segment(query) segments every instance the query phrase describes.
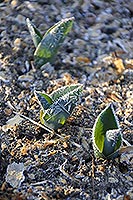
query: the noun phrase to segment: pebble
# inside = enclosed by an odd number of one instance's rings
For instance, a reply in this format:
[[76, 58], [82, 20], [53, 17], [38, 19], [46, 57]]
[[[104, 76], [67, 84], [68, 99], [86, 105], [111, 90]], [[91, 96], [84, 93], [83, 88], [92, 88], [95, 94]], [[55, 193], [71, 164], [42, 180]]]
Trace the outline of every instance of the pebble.
[[12, 0], [11, 3], [11, 7], [14, 9], [18, 4], [18, 0]]
[[105, 43], [108, 42], [109, 38], [109, 36], [107, 34], [103, 33], [99, 35], [99, 39], [103, 42]]
[[[88, 5], [88, 1], [86, 0], [84, 0], [81, 6], [81, 7], [83, 11], [83, 12], [87, 12], [89, 7], [90, 6], [92, 5]], [[74, 6], [78, 6], [78, 2], [77, 5]]]
[[85, 84], [87, 79], [87, 77], [84, 73], [84, 75], [82, 75], [81, 80], [81, 84]]
[[20, 88], [24, 89], [28, 88], [27, 89], [32, 87], [33, 89], [33, 86], [34, 76], [28, 75], [22, 75], [18, 77], [18, 83], [20, 87]]
[[121, 196], [117, 197], [117, 200], [123, 200], [123, 195], [119, 195]]
[[129, 164], [133, 165], [132, 152], [128, 153], [126, 153], [121, 155], [121, 162], [126, 162], [128, 166], [129, 165], [131, 165]]
[[37, 90], [42, 90], [43, 88], [44, 82], [41, 80], [36, 80], [32, 86], [34, 88]]
[[118, 197], [118, 193], [116, 189], [112, 188], [111, 195], [111, 199], [116, 199]]
[[130, 2], [129, 1], [127, 5], [126, 5], [129, 10], [130, 10], [131, 14], [133, 14], [133, 1]]
[[9, 84], [11, 80], [11, 77], [7, 75], [4, 71], [0, 71], [0, 81], [5, 82], [3, 83]]
[[33, 76], [29, 75], [22, 75], [18, 77], [18, 81], [23, 82], [23, 81], [28, 82], [33, 82], [34, 78]]
[[15, 188], [20, 186], [20, 185], [24, 180], [25, 178], [23, 174], [24, 170], [24, 164], [22, 163], [16, 164], [18, 163], [13, 162], [12, 164], [8, 165], [7, 170], [6, 178], [6, 182], [8, 182], [11, 186]]
[[74, 45], [78, 47], [79, 48], [81, 48], [82, 46], [82, 49], [85, 44], [86, 46], [86, 41], [78, 38], [74, 40]]
[[14, 46], [16, 47], [20, 47], [21, 43], [21, 38], [16, 38], [14, 41]]
[[130, 34], [130, 40], [133, 40], [133, 30], [131, 30], [129, 34]]
[[87, 17], [86, 15], [86, 19], [85, 19], [88, 27], [88, 24], [90, 26], [94, 25], [96, 20], [96, 15], [95, 15], [91, 13], [90, 15], [89, 13]]
[[52, 72], [53, 74], [54, 69], [54, 65], [53, 67], [49, 62], [45, 64], [41, 67], [42, 73], [42, 74], [47, 73], [50, 75]]
[[37, 7], [36, 3], [28, 1], [25, 1], [25, 4], [30, 11], [35, 12], [36, 10], [36, 5]]
[[117, 27], [109, 26], [103, 26], [102, 28], [101, 26], [101, 31], [104, 33], [108, 34], [112, 34], [116, 32], [117, 31]]
[[33, 174], [29, 173], [28, 175], [29, 179], [33, 181], [34, 179], [35, 181], [35, 174], [31, 173]]
[[26, 17], [20, 14], [18, 14], [16, 18], [16, 21], [20, 24], [25, 24], [26, 18]]
[[[128, 197], [128, 199], [123, 199], [125, 200], [129, 200], [133, 198], [133, 194], [132, 185], [131, 187], [131, 191], [130, 189], [127, 193]], [[130, 199], [130, 197], [131, 197], [131, 198]]]
[[96, 19], [96, 23], [103, 23], [101, 24], [107, 23], [111, 23], [114, 19], [113, 15], [105, 12], [106, 11], [102, 11], [97, 17]]
[[12, 114], [12, 110], [9, 108], [5, 108], [4, 111], [5, 115], [10, 116]]
[[118, 179], [110, 176], [108, 180], [108, 182], [113, 183], [118, 183], [119, 182]]
[[99, 9], [104, 7], [105, 3], [105, 2], [98, 0], [92, 0], [91, 4], [92, 3], [93, 6], [94, 4], [95, 9]]

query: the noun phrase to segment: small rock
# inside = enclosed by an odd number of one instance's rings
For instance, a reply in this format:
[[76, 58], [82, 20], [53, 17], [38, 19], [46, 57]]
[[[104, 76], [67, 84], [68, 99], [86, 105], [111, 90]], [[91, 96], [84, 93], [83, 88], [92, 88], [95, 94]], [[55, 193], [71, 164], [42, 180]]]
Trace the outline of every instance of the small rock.
[[94, 5], [95, 9], [98, 9], [103, 8], [103, 7], [105, 3], [104, 1], [94, 0], [92, 0], [92, 4]]
[[18, 0], [12, 0], [11, 3], [11, 7], [14, 9], [18, 4]]
[[19, 187], [24, 180], [25, 178], [23, 174], [24, 170], [24, 164], [22, 163], [16, 164], [18, 163], [13, 162], [12, 164], [8, 165], [7, 170], [6, 178], [6, 182], [7, 182], [14, 188]]
[[130, 33], [130, 40], [133, 40], [133, 30], [131, 30]]
[[42, 90], [43, 86], [43, 81], [41, 80], [36, 80], [33, 85], [33, 87], [37, 88], [35, 89], [38, 90]]
[[22, 75], [18, 77], [18, 83], [21, 88], [26, 89], [24, 88], [29, 88], [33, 87], [33, 85], [34, 77], [30, 75], [26, 74], [28, 75]]
[[111, 8], [113, 7], [110, 7], [106, 8], [105, 12], [109, 14], [112, 14], [113, 9]]
[[103, 26], [102, 28], [101, 26], [101, 31], [104, 33], [108, 34], [112, 34], [116, 32], [117, 31], [117, 27], [109, 26]]
[[20, 47], [21, 43], [21, 39], [20, 38], [16, 38], [14, 42], [14, 46], [16, 47]]
[[0, 80], [3, 82], [8, 84], [8, 82], [9, 84], [11, 80], [9, 80], [10, 77], [10, 79], [12, 78], [7, 75], [6, 74], [4, 71], [0, 71]]
[[19, 115], [15, 115], [13, 118], [9, 119], [6, 123], [7, 125], [14, 126], [19, 124], [23, 121], [23, 117], [22, 119]]
[[10, 116], [12, 112], [13, 111], [9, 108], [5, 108], [4, 111], [5, 115]]
[[74, 42], [74, 47], [75, 45], [79, 47], [84, 47], [82, 46], [86, 45], [86, 41], [85, 41], [81, 39], [75, 39]]
[[133, 197], [133, 190], [132, 189], [127, 192], [127, 195], [124, 195], [130, 197], [127, 199], [123, 199], [126, 200], [131, 200]]
[[109, 14], [103, 11], [103, 12], [100, 13], [96, 19], [96, 23], [103, 23], [101, 24], [105, 23], [109, 23], [110, 22], [111, 23], [114, 19], [113, 15], [111, 14]]
[[86, 16], [86, 20], [87, 26], [89, 25], [90, 26], [94, 25], [94, 24], [96, 20], [96, 15], [92, 14], [88, 14], [88, 16]]
[[26, 82], [33, 82], [34, 78], [33, 76], [29, 75], [22, 75], [18, 77], [18, 81], [23, 82], [23, 81]]
[[[112, 188], [111, 195], [111, 199], [116, 199], [118, 197], [118, 193], [116, 189]], [[114, 181], [114, 183], [115, 183], [115, 182]], [[118, 183], [118, 182], [117, 181], [117, 183]]]
[[100, 41], [105, 42], [107, 42], [109, 40], [109, 36], [107, 34], [103, 33], [102, 34], [101, 33], [99, 37]]
[[16, 18], [16, 21], [21, 24], [25, 24], [25, 20], [27, 19], [23, 16], [24, 15], [18, 14]]
[[130, 2], [128, 2], [127, 7], [133, 15], [133, 1]]
[[118, 183], [118, 179], [117, 179], [113, 177], [109, 177], [109, 180], [107, 180], [111, 183]]
[[36, 10], [36, 6], [38, 5], [33, 3], [35, 2], [25, 1], [25, 4], [28, 9], [33, 12], [37, 11]]
[[41, 71], [42, 69], [44, 74], [44, 72], [47, 73], [51, 74], [54, 70], [54, 68], [49, 62], [45, 64], [41, 67]]

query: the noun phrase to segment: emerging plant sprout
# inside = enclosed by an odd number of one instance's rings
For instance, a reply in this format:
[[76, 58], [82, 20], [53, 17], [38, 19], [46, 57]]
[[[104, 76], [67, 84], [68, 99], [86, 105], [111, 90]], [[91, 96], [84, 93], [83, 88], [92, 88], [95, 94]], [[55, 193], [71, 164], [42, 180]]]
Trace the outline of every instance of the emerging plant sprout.
[[73, 110], [77, 104], [81, 95], [82, 90], [82, 86], [80, 84], [76, 84], [74, 85], [66, 86], [62, 87], [48, 95], [46, 93], [38, 92], [40, 91], [35, 91], [35, 95], [36, 95], [40, 103], [42, 108], [40, 112], [40, 117], [41, 123], [50, 128], [51, 129], [56, 130], [61, 127], [63, 126], [67, 119], [71, 114]]
[[35, 63], [38, 67], [40, 67], [48, 62], [53, 62], [55, 56], [60, 46], [63, 42], [68, 33], [70, 32], [73, 24], [74, 18], [75, 17], [73, 17], [69, 18], [63, 19], [54, 25], [46, 32], [44, 36], [43, 36], [37, 28], [33, 25], [29, 19], [30, 18], [27, 18], [27, 22], [28, 28], [30, 32], [32, 39], [36, 48], [34, 55]]
[[122, 137], [120, 131], [118, 121], [114, 111], [113, 106], [111, 103], [110, 105], [105, 108], [99, 115], [96, 120], [93, 129], [93, 141], [94, 153], [96, 157], [107, 159], [113, 159], [117, 157], [121, 146], [122, 141]]

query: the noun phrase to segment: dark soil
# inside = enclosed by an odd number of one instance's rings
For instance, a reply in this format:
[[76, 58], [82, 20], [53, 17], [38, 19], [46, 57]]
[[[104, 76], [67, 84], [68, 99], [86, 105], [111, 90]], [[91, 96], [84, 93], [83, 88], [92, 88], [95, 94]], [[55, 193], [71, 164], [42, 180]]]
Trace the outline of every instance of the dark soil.
[[[92, 144], [92, 130], [95, 120], [98, 115], [108, 104], [112, 102], [117, 115], [119, 119], [121, 131], [125, 139], [132, 144], [132, 106], [133, 102], [132, 98], [133, 56], [133, 6], [132, 1], [121, 0], [107, 1], [92, 0], [84, 1], [39, 0], [37, 1], [6, 0], [0, 2], [0, 73], [1, 107], [0, 111], [1, 139], [0, 178], [0, 200], [39, 200], [64, 199], [68, 200], [111, 199], [127, 200], [133, 198], [133, 192], [132, 179], [133, 173], [132, 169], [133, 161], [131, 152], [125, 153], [113, 161], [97, 160], [94, 155]], [[63, 127], [53, 134], [49, 133], [43, 129], [27, 120], [24, 120], [18, 124], [9, 125], [9, 120], [15, 116], [10, 104], [15, 107], [16, 111], [40, 123], [39, 115], [40, 107], [34, 93], [34, 89], [49, 93], [62, 86], [73, 84], [74, 83], [82, 83], [84, 89], [81, 101]], [[63, 43], [53, 64], [47, 64], [39, 69], [34, 64], [34, 59], [33, 54], [35, 50], [32, 40], [25, 21], [27, 17], [44, 33], [52, 25], [63, 18], [75, 16], [73, 29]], [[12, 187], [10, 183], [6, 181], [7, 173], [7, 167], [14, 162], [17, 163], [23, 163], [25, 168], [23, 175], [25, 179], [18, 187]]]

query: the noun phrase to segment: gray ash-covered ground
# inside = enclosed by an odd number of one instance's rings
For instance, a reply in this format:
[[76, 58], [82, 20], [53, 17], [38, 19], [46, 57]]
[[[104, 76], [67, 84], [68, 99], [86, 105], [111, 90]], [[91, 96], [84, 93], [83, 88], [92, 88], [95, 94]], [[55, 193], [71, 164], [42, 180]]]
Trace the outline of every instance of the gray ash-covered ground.
[[[133, 188], [132, 183], [133, 171], [132, 169], [133, 161], [131, 152], [123, 154], [120, 159], [115, 159], [115, 161], [109, 161], [97, 160], [94, 156], [92, 145], [92, 128], [96, 118], [101, 111], [112, 101], [119, 120], [123, 136], [128, 142], [133, 143], [132, 136], [132, 106], [133, 102], [132, 98], [133, 56], [133, 1], [122, 0], [106, 1], [93, 0], [75, 1], [47, 0], [29, 1], [6, 0], [0, 2], [0, 71], [1, 103], [0, 114], [1, 136], [0, 180], [0, 200], [19, 200], [64, 199], [68, 200], [111, 199], [127, 200], [133, 198]], [[76, 108], [74, 112], [63, 127], [56, 133], [52, 135], [46, 131], [26, 120], [16, 125], [11, 126], [7, 125], [7, 121], [15, 116], [9, 104], [10, 103], [15, 107], [17, 112], [22, 114], [40, 123], [39, 116], [40, 106], [34, 95], [34, 89], [49, 93], [62, 86], [73, 84], [74, 83], [79, 83], [83, 84], [83, 93], [80, 104]], [[40, 29], [42, 34], [60, 19], [73, 16], [75, 17], [74, 27], [63, 43], [53, 64], [47, 64], [39, 70], [33, 63], [33, 54], [35, 49], [25, 21], [27, 17]], [[18, 188], [13, 188], [10, 184], [6, 182], [7, 167], [14, 162], [19, 163], [23, 163], [25, 168], [24, 173], [25, 179]]]

